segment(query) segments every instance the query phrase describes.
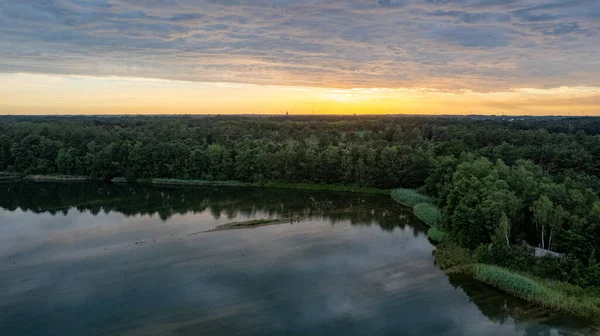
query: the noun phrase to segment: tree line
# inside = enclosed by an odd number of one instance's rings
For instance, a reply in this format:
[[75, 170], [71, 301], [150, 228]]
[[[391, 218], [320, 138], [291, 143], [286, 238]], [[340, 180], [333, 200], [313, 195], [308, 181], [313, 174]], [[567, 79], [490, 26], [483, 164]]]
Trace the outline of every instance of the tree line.
[[600, 160], [600, 120], [593, 118], [526, 118], [517, 120], [506, 118], [362, 117], [181, 117], [0, 117], [0, 170], [25, 174], [79, 175], [108, 180], [117, 177], [130, 179], [165, 178], [255, 182], [301, 182], [351, 185], [389, 189], [397, 187], [418, 188], [438, 201], [444, 215], [443, 229], [462, 246], [475, 250], [482, 260], [516, 269], [532, 268], [532, 261], [522, 253], [522, 242], [567, 255], [561, 261], [548, 258], [548, 262], [539, 267], [539, 274], [587, 286], [600, 286], [600, 269], [596, 260], [600, 255]]

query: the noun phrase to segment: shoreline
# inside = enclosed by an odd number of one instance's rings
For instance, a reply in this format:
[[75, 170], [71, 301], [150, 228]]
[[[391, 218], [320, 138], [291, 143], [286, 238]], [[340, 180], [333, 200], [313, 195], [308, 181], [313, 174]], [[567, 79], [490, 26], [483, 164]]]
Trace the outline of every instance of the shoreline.
[[[409, 189], [394, 189], [391, 193], [392, 198], [402, 205], [411, 207], [416, 217], [430, 227], [428, 234], [429, 239], [436, 245], [435, 256], [436, 263], [446, 273], [460, 273], [500, 290], [508, 294], [540, 306], [587, 319], [600, 319], [600, 299], [588, 293], [582, 288], [568, 283], [551, 281], [544, 279], [538, 279], [528, 274], [524, 274], [505, 268], [493, 265], [477, 263], [470, 250], [461, 247], [446, 238], [447, 234], [437, 228], [436, 224], [442, 219], [438, 208], [431, 203], [428, 197]], [[572, 295], [576, 292], [580, 295]], [[429, 200], [424, 202], [418, 201]]]
[[286, 183], [274, 182], [254, 183], [237, 181], [233, 180], [229, 181], [216, 181], [189, 179], [172, 179], [162, 178], [140, 179], [130, 181], [124, 178], [117, 177], [109, 180], [97, 179], [84, 176], [60, 175], [27, 175], [7, 173], [0, 173], [0, 181], [5, 180], [9, 181], [16, 180], [24, 180], [36, 182], [74, 182], [97, 181], [104, 181], [117, 184], [132, 183], [149, 184], [161, 186], [211, 186], [244, 187], [271, 188], [321, 191], [340, 192], [345, 192], [371, 194], [384, 194], [389, 195], [391, 190], [368, 187], [349, 186], [313, 183]]
[[[216, 181], [173, 179], [142, 179], [134, 181], [128, 181], [123, 178], [115, 178], [109, 181], [116, 184], [127, 183], [135, 183], [150, 184], [160, 186], [217, 186], [270, 188], [375, 194], [388, 194], [395, 201], [403, 206], [410, 207], [417, 218], [423, 223], [429, 227], [427, 234], [431, 242], [436, 245], [435, 254], [436, 263], [446, 273], [458, 272], [464, 274], [513, 296], [517, 297], [540, 306], [567, 313], [580, 317], [594, 319], [600, 318], [600, 299], [586, 294], [585, 289], [563, 282], [551, 282], [497, 266], [478, 263], [473, 259], [472, 251], [460, 247], [447, 239], [447, 234], [439, 229], [437, 225], [441, 219], [439, 209], [432, 203], [430, 198], [410, 189], [395, 189], [391, 190], [350, 186], [303, 183], [248, 183], [237, 181]], [[25, 175], [0, 172], [0, 181], [16, 181], [23, 180], [35, 182], [68, 182], [107, 181], [81, 176], [55, 175]], [[567, 293], [563, 288], [572, 288]], [[576, 297], [573, 292], [581, 294]], [[531, 294], [533, 289], [535, 294]]]
[[437, 224], [442, 221], [441, 212], [437, 206], [432, 203], [430, 198], [415, 191], [410, 189], [393, 189], [390, 194], [393, 200], [402, 205], [411, 208], [415, 216], [428, 227], [427, 235], [431, 242], [435, 245], [442, 243], [446, 237], [446, 233], [440, 230], [437, 226]]

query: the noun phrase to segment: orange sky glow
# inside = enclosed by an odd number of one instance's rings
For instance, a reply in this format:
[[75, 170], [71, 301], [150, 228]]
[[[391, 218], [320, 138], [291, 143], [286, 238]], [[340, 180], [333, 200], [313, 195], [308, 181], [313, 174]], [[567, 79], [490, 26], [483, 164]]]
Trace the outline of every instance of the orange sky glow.
[[195, 82], [155, 79], [112, 77], [66, 76], [16, 73], [18, 74], [0, 74], [0, 113], [5, 114], [228, 114], [329, 114], [482, 114], [509, 115], [589, 115], [598, 113], [600, 104], [600, 88], [590, 87], [562, 87], [550, 89], [534, 89], [522, 88], [496, 92], [475, 92], [470, 90], [450, 91], [420, 88], [401, 89], [387, 88], [354, 88], [348, 89], [313, 87], [207, 82]]

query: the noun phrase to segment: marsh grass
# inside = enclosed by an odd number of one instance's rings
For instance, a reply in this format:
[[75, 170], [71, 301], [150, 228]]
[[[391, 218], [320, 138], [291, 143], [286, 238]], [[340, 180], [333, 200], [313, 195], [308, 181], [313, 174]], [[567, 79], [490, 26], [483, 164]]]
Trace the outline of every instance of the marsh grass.
[[423, 222], [431, 227], [437, 227], [441, 224], [442, 220], [442, 216], [441, 212], [438, 207], [430, 203], [419, 203], [413, 207], [413, 211], [416, 216]]
[[429, 197], [421, 194], [411, 189], [398, 188], [400, 189], [394, 189], [390, 192], [393, 199], [402, 204], [408, 206], [413, 207], [420, 203], [427, 203], [430, 201]]
[[427, 232], [428, 238], [436, 244], [442, 243], [445, 239], [446, 238], [446, 234], [435, 227], [431, 227]]
[[430, 227], [427, 233], [428, 237], [433, 243], [438, 244], [444, 241], [446, 237], [446, 233], [440, 230], [439, 226], [442, 222], [443, 218], [440, 209], [435, 205], [430, 202], [430, 198], [411, 189], [394, 189], [390, 192], [393, 199], [402, 204], [413, 208], [413, 212], [417, 218]]
[[549, 285], [546, 281], [517, 273], [511, 271], [500, 267], [483, 264], [475, 264], [471, 269], [473, 278], [479, 281], [486, 283], [513, 295], [542, 306], [565, 312], [587, 318], [596, 317], [600, 316], [600, 299], [589, 295], [585, 295], [582, 289], [581, 295], [575, 295], [565, 292], [564, 288], [565, 284], [559, 284]]

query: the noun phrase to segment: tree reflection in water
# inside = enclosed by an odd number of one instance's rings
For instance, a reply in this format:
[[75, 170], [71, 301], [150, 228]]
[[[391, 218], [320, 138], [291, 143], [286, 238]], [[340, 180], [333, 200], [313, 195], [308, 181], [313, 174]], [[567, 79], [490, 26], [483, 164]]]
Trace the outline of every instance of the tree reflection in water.
[[299, 190], [238, 187], [171, 187], [142, 184], [117, 184], [101, 182], [66, 183], [22, 181], [0, 183], [0, 207], [12, 211], [19, 209], [36, 213], [66, 214], [74, 209], [96, 215], [100, 213], [118, 212], [127, 216], [144, 215], [157, 215], [164, 221], [175, 215], [204, 212], [208, 210], [215, 219], [226, 218], [234, 218], [239, 214], [249, 217], [258, 212], [281, 218], [308, 218], [319, 217], [328, 219], [332, 224], [342, 220], [348, 220], [354, 225], [379, 225], [384, 231], [392, 231], [398, 227], [403, 229], [409, 222], [414, 229], [414, 235], [425, 232], [425, 227], [419, 224], [409, 209], [401, 206], [385, 195], [356, 194]]

